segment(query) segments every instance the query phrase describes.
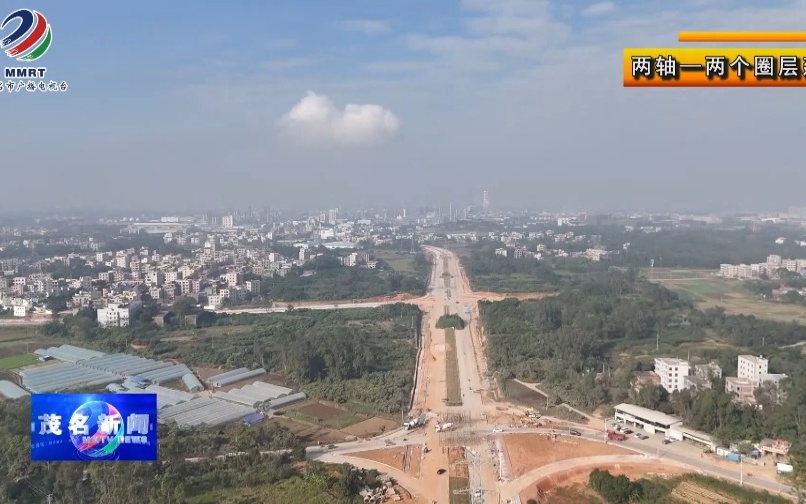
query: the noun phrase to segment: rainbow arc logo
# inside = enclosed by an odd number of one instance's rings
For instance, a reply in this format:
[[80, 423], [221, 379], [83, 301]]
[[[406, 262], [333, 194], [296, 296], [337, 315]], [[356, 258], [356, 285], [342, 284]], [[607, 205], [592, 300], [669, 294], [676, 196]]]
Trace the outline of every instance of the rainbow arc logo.
[[18, 19], [19, 23], [11, 34], [0, 41], [0, 48], [6, 51], [7, 56], [18, 61], [30, 62], [40, 59], [49, 49], [52, 42], [52, 28], [43, 14], [35, 10], [27, 9], [19, 9], [6, 17], [0, 25], [1, 31]]

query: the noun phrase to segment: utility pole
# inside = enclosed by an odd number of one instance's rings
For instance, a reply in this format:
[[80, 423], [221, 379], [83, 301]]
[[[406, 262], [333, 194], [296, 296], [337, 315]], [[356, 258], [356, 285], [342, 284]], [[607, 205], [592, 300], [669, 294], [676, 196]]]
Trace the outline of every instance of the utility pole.
[[743, 458], [740, 454], [740, 486], [743, 486]]
[[656, 353], [660, 352], [659, 351], [659, 328], [656, 332]]

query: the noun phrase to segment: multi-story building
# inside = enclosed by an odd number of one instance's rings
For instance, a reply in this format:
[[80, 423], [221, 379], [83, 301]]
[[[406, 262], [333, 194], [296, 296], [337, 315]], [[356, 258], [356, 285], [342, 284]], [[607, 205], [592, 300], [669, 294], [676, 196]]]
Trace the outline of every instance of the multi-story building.
[[752, 381], [747, 378], [737, 377], [727, 377], [725, 381], [725, 391], [726, 393], [735, 395], [734, 400], [742, 404], [755, 404], [756, 402], [754, 392], [756, 388]]
[[226, 228], [233, 228], [235, 223], [235, 220], [233, 215], [227, 215], [222, 217], [222, 226]]
[[126, 305], [122, 304], [110, 304], [105, 308], [97, 309], [97, 315], [98, 323], [103, 327], [125, 327], [129, 325], [130, 321], [139, 311], [142, 305], [138, 302], [134, 302]]
[[760, 356], [746, 355], [740, 355], [738, 358], [738, 377], [747, 379], [754, 384], [754, 387], [758, 387], [761, 382], [762, 375], [768, 374], [768, 360]]
[[260, 293], [261, 283], [259, 280], [251, 280], [245, 282], [245, 286], [248, 291], [253, 294], [258, 294]]
[[161, 271], [152, 271], [148, 273], [146, 278], [146, 282], [153, 285], [158, 286], [162, 286], [165, 282], [165, 274]]
[[669, 392], [686, 388], [684, 378], [689, 375], [690, 367], [689, 362], [681, 359], [673, 358], [655, 358], [655, 372], [660, 378], [661, 386]]
[[240, 274], [237, 272], [228, 272], [225, 276], [225, 280], [228, 286], [235, 286], [239, 284], [241, 279]]

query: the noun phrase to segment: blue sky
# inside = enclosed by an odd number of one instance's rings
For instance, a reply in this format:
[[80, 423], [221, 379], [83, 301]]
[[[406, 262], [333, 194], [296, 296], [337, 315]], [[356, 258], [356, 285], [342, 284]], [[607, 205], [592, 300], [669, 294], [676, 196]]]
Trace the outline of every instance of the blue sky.
[[[790, 185], [760, 192], [755, 176], [802, 181], [796, 154], [775, 150], [770, 161], [775, 168], [758, 168], [768, 157], [752, 153], [725, 159], [702, 146], [703, 141], [723, 150], [737, 143], [793, 138], [802, 113], [801, 90], [625, 90], [620, 83], [621, 48], [633, 46], [676, 46], [676, 32], [685, 29], [802, 29], [806, 24], [806, 1], [751, 2], [747, 0], [707, 0], [603, 2], [551, 2], [547, 0], [348, 0], [144, 2], [79, 1], [6, 5], [9, 11], [22, 7], [41, 10], [53, 26], [54, 43], [42, 61], [52, 78], [69, 81], [67, 94], [0, 94], [0, 108], [15, 125], [0, 142], [8, 158], [0, 169], [7, 191], [0, 210], [37, 205], [28, 195], [32, 181], [50, 180], [41, 199], [57, 207], [193, 208], [274, 202], [274, 206], [350, 206], [350, 202], [420, 204], [440, 199], [477, 200], [484, 187], [510, 204], [586, 209], [633, 208], [748, 208], [795, 204], [801, 195]], [[709, 188], [723, 183], [727, 173], [743, 173], [717, 198]], [[649, 146], [665, 141], [696, 157], [668, 150], [661, 157]], [[352, 116], [343, 112], [347, 104], [376, 106], [354, 108]], [[121, 178], [134, 187], [121, 195]], [[755, 124], [742, 123], [750, 113], [759, 119]], [[317, 94], [305, 102], [308, 90]]]

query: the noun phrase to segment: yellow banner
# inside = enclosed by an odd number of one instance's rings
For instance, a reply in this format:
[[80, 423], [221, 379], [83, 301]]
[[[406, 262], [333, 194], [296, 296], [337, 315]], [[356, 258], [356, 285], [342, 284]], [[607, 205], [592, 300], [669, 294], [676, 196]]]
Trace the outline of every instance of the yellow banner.
[[806, 48], [625, 48], [623, 58], [623, 86], [628, 87], [806, 87]]

